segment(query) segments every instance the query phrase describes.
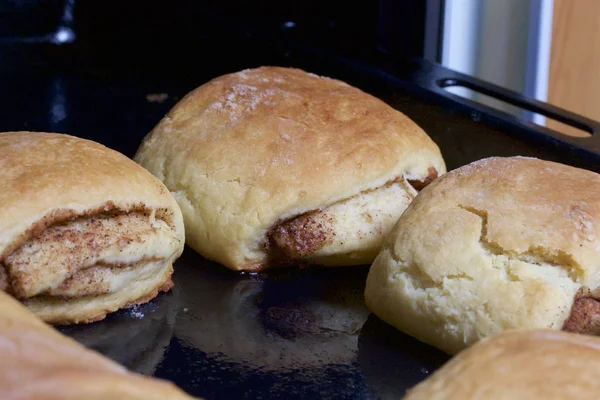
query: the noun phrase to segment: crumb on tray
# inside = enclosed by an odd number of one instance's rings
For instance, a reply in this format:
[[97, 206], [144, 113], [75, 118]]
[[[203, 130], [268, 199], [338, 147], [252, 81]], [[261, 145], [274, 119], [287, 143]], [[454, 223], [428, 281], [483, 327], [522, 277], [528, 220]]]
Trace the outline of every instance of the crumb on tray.
[[146, 95], [146, 100], [150, 103], [162, 103], [166, 100], [168, 99], [169, 95], [166, 93], [151, 93]]

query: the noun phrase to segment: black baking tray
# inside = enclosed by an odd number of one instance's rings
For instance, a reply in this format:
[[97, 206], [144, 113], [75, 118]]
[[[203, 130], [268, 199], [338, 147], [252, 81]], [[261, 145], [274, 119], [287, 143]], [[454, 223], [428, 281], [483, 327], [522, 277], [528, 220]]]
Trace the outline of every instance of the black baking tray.
[[[378, 97], [409, 116], [429, 133], [441, 148], [449, 170], [487, 156], [533, 156], [600, 171], [597, 137], [571, 138], [444, 92], [443, 86], [457, 82], [595, 133], [598, 126], [595, 122], [456, 73], [421, 59], [403, 59], [374, 52], [352, 54], [337, 46], [321, 46], [290, 32], [290, 25], [257, 27], [205, 13], [191, 21], [180, 21], [179, 31], [148, 37], [137, 35], [124, 37], [87, 26], [73, 43], [59, 46], [42, 42], [6, 41], [0, 44], [0, 130], [58, 131], [98, 141], [131, 157], [144, 136], [183, 95], [213, 77], [245, 68], [267, 65], [293, 66], [346, 81]], [[187, 249], [175, 264], [174, 289], [148, 303], [109, 315], [105, 320], [88, 325], [60, 327], [59, 330], [137, 372], [170, 380], [192, 395], [213, 399], [238, 398], [335, 398], [344, 399], [397, 398], [448, 360], [448, 356], [399, 332], [372, 315], [364, 306], [363, 293], [368, 266], [330, 269], [286, 269], [255, 274], [231, 272]], [[190, 29], [187, 42], [181, 44], [181, 29]]]

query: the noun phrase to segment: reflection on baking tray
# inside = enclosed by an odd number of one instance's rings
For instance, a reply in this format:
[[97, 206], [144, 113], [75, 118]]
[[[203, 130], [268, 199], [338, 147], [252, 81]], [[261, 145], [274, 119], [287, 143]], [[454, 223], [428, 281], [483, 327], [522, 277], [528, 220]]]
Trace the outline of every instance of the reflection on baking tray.
[[133, 371], [147, 375], [152, 375], [163, 357], [166, 348], [171, 340], [177, 312], [177, 288], [173, 288], [173, 292], [157, 296], [153, 301], [108, 315], [104, 320], [86, 325], [75, 325], [58, 327], [59, 331], [71, 337], [89, 348], [96, 350]]
[[[358, 343], [358, 363], [368, 386], [381, 398], [401, 398], [404, 394], [401, 388], [411, 388], [424, 379], [445, 363], [451, 357], [446, 354], [411, 337], [397, 330], [371, 314], [361, 330]], [[420, 365], [423, 367], [417, 369], [414, 365]]]
[[232, 274], [217, 267], [212, 273], [227, 275], [227, 279], [202, 279], [185, 276], [207, 273], [202, 267], [196, 269], [180, 268], [175, 276], [176, 284], [180, 286], [181, 305], [189, 310], [187, 314], [181, 315], [176, 328], [176, 336], [202, 351], [218, 357], [267, 369], [294, 369], [300, 367], [333, 363], [347, 363], [354, 357], [357, 349], [358, 334], [369, 313], [363, 304], [362, 293], [366, 270], [347, 271], [337, 270], [338, 274], [350, 274], [359, 279], [334, 279], [339, 276], [323, 270], [299, 271], [276, 271], [256, 276]]
[[[324, 395], [321, 390], [347, 391], [349, 396], [368, 392], [357, 367], [358, 335], [369, 314], [364, 304], [363, 293], [367, 271], [366, 267], [304, 270], [296, 269], [274, 270], [258, 275], [236, 273], [204, 260], [193, 252], [187, 250], [176, 265], [175, 284], [179, 289], [180, 308], [187, 310], [179, 314], [168, 356], [157, 371], [157, 376], [167, 376], [193, 393], [194, 387], [188, 380], [203, 380], [204, 391], [198, 394], [211, 398], [211, 393], [216, 398], [225, 395], [248, 395], [248, 387], [254, 393], [278, 393], [285, 395], [289, 382], [307, 383], [303, 395], [310, 393]], [[172, 361], [181, 356], [195, 360], [192, 371], [180, 371], [174, 376]], [[220, 392], [225, 382], [228, 392]], [[341, 387], [336, 384], [339, 379]]]

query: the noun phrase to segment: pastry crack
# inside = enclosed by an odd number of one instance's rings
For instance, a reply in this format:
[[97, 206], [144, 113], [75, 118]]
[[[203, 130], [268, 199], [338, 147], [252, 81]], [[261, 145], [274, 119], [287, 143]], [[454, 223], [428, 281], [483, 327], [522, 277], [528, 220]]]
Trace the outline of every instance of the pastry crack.
[[[458, 207], [474, 215], [478, 216], [481, 220], [481, 230], [479, 242], [483, 248], [491, 255], [507, 257], [508, 261], [519, 261], [540, 266], [547, 266], [559, 268], [565, 272], [574, 283], [581, 283], [583, 269], [580, 264], [576, 262], [570, 254], [560, 249], [550, 249], [540, 245], [534, 246], [530, 246], [528, 250], [520, 253], [512, 250], [505, 249], [497, 243], [488, 239], [488, 215], [487, 211], [478, 209], [470, 206], [459, 204]], [[517, 276], [507, 271], [511, 280], [521, 280]]]

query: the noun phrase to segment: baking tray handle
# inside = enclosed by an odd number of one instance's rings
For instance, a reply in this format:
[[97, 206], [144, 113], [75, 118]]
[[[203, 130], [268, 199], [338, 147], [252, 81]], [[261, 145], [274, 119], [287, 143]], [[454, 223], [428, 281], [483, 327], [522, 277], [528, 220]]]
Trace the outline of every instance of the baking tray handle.
[[478, 108], [493, 114], [502, 114], [505, 118], [507, 113], [475, 101], [450, 93], [446, 88], [451, 87], [463, 87], [523, 109], [523, 110], [539, 114], [589, 133], [591, 135], [586, 137], [572, 136], [564, 133], [517, 117], [519, 122], [543, 134], [549, 135], [555, 138], [587, 149], [596, 153], [600, 153], [600, 135], [596, 135], [600, 130], [600, 122], [521, 94], [494, 84], [477, 79], [434, 64], [421, 69], [422, 75], [420, 80], [422, 84], [426, 82], [428, 88], [463, 103], [476, 104]]
[[593, 135], [600, 131], [600, 123], [583, 116], [538, 100], [522, 95], [519, 93], [497, 86], [487, 82], [475, 80], [471, 78], [446, 78], [442, 79], [437, 82], [438, 86], [445, 88], [455, 86], [468, 88], [475, 91], [506, 102], [532, 112], [537, 113], [582, 130], [587, 132]]

